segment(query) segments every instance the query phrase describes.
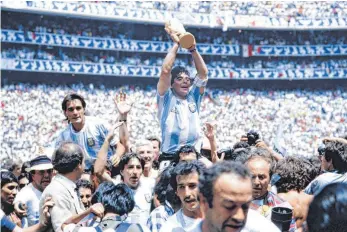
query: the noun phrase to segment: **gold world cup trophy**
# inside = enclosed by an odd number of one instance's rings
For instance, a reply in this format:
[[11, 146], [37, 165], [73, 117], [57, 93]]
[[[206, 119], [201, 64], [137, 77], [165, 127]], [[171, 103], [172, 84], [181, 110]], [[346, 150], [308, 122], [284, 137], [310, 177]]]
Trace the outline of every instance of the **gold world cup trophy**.
[[165, 23], [165, 28], [167, 29], [168, 33], [176, 33], [179, 39], [179, 43], [182, 48], [188, 49], [191, 47], [192, 47], [195, 42], [195, 38], [191, 33], [187, 32], [186, 31], [183, 25], [178, 19], [174, 18], [171, 19]]

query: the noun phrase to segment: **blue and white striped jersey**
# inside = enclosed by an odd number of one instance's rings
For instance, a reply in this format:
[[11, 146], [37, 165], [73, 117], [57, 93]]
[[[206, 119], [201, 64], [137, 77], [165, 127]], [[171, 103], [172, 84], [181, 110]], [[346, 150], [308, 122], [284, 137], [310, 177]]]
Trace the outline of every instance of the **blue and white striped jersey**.
[[186, 99], [181, 99], [176, 96], [170, 87], [162, 97], [157, 93], [158, 113], [158, 118], [160, 122], [162, 142], [161, 151], [167, 153], [175, 153], [183, 145], [192, 145], [199, 151], [200, 151], [202, 144], [200, 121], [199, 115], [201, 102], [203, 94], [200, 94], [200, 88], [194, 84], [188, 94]]
[[[72, 124], [69, 124], [67, 128], [62, 131], [55, 141], [54, 146], [56, 148], [64, 142], [72, 142], [77, 144], [81, 146], [84, 150], [87, 156], [85, 160], [86, 168], [89, 168], [93, 161], [97, 158], [97, 154], [99, 151], [108, 133], [108, 128], [107, 123], [97, 118], [89, 116], [85, 116], [85, 124], [81, 131], [77, 132], [73, 128]], [[108, 158], [113, 155], [112, 149], [110, 147], [108, 153]], [[115, 146], [116, 142], [115, 140], [111, 141], [111, 146]]]

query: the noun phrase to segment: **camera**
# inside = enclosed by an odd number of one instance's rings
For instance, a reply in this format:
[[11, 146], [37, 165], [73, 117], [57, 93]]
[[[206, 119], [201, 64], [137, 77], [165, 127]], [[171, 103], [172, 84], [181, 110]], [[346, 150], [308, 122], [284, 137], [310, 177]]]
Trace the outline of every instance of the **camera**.
[[257, 141], [258, 139], [259, 141], [260, 137], [258, 132], [254, 130], [250, 130], [247, 134], [248, 144], [251, 146], [255, 146]]

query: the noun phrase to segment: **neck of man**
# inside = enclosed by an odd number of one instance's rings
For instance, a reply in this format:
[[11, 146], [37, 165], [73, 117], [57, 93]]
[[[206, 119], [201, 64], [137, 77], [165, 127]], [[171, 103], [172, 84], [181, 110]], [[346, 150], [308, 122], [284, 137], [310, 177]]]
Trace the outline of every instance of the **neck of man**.
[[151, 166], [150, 168], [144, 168], [143, 176], [144, 175], [146, 177], [150, 177], [152, 170]]
[[178, 98], [182, 100], [187, 99], [187, 96], [182, 96], [177, 93], [174, 89], [175, 88], [172, 88], [174, 95]]
[[77, 132], [81, 131], [83, 128], [85, 124], [85, 123], [84, 119], [81, 123], [72, 123], [73, 129]]
[[104, 215], [103, 219], [105, 219], [109, 217], [113, 217], [120, 216], [118, 214], [110, 212], [108, 212]]
[[63, 174], [59, 173], [68, 179], [75, 183], [79, 178], [78, 179], [76, 173], [72, 172], [65, 174]]
[[261, 200], [266, 198], [268, 193], [267, 191], [266, 193], [261, 196], [256, 197], [252, 200]]
[[42, 190], [33, 180], [32, 185], [35, 189], [36, 189], [41, 192], [43, 192], [43, 188]]
[[200, 207], [199, 207], [193, 211], [190, 211], [184, 208], [182, 208], [182, 211], [185, 216], [196, 219], [201, 218], [203, 217], [202, 213], [200, 209]]

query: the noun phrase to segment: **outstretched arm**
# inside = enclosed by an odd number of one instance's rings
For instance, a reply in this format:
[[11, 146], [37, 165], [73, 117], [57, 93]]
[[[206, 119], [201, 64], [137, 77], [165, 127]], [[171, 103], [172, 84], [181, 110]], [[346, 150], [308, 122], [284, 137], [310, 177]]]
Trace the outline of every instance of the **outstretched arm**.
[[205, 135], [208, 139], [210, 143], [211, 151], [211, 159], [212, 163], [215, 163], [219, 161], [223, 161], [224, 160], [224, 156], [225, 154], [223, 153], [221, 158], [218, 157], [217, 152], [217, 144], [215, 136], [215, 132], [216, 126], [209, 122], [206, 122], [204, 131]]
[[174, 43], [173, 46], [168, 53], [165, 58], [163, 63], [159, 80], [157, 87], [158, 94], [162, 97], [169, 88], [170, 88], [171, 84], [171, 70], [175, 61], [177, 52], [179, 48], [179, 40], [178, 35], [170, 30], [169, 28], [165, 27], [166, 32], [169, 34], [172, 39]]
[[196, 44], [194, 42], [193, 46], [188, 49], [191, 52], [194, 62], [198, 75], [199, 80], [195, 80], [197, 83], [198, 81], [197, 86], [200, 87], [200, 94], [203, 94], [204, 92], [207, 79], [208, 71], [207, 67], [202, 57], [196, 48]]

